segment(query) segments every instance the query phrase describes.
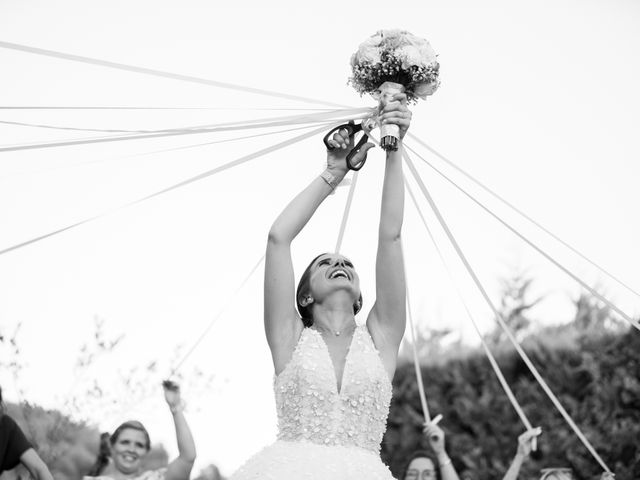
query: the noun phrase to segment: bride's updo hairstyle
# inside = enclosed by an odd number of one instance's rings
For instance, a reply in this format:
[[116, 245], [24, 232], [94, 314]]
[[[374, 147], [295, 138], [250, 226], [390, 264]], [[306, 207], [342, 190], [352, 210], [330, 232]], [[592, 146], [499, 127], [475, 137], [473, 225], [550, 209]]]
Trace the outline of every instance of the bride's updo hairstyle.
[[[298, 284], [296, 295], [297, 308], [303, 323], [305, 327], [309, 327], [313, 325], [312, 308], [312, 304], [305, 306], [301, 303], [305, 296], [309, 294], [309, 288], [311, 272], [311, 268], [318, 259], [324, 255], [330, 255], [327, 253], [322, 253], [312, 260], [303, 273]], [[361, 310], [363, 298], [361, 292], [359, 298], [354, 304], [353, 306], [354, 316]]]
[[124, 423], [117, 427], [113, 434], [106, 432], [101, 434], [99, 452], [95, 462], [88, 474], [88, 476], [99, 476], [107, 465], [109, 464], [110, 452], [110, 446], [114, 445], [122, 431], [126, 429], [131, 429], [143, 432], [146, 440], [145, 445], [147, 451], [149, 451], [151, 447], [150, 438], [148, 432], [141, 422], [132, 420]]

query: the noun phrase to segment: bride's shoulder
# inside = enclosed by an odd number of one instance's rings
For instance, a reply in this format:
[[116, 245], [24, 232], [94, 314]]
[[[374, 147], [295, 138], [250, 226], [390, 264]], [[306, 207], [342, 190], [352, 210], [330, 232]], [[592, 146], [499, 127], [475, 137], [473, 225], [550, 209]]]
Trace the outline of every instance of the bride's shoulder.
[[281, 345], [278, 349], [271, 348], [271, 352], [273, 360], [275, 377], [278, 377], [284, 371], [291, 361], [297, 351], [299, 351], [307, 336], [311, 328], [302, 326], [301, 328], [293, 332], [292, 333], [290, 340], [286, 345]]

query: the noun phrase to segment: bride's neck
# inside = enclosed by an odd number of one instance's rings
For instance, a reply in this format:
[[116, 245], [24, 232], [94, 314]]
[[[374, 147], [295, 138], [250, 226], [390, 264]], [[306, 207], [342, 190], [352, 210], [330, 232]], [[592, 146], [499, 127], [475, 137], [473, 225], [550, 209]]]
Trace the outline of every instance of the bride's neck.
[[355, 318], [353, 310], [353, 306], [348, 303], [342, 302], [325, 302], [314, 307], [313, 318], [314, 326], [320, 329], [324, 329], [332, 332], [348, 330], [350, 326], [355, 325]]

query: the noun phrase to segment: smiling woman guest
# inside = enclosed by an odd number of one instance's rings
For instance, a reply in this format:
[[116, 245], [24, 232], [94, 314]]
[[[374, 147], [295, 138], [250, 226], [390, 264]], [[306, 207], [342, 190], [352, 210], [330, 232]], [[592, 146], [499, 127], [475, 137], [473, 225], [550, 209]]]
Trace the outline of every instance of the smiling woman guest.
[[447, 454], [445, 447], [445, 436], [444, 432], [437, 424], [429, 422], [424, 425], [423, 432], [429, 443], [432, 451], [420, 450], [416, 451], [409, 459], [400, 480], [459, 480], [459, 477], [450, 458]]
[[111, 435], [107, 434], [102, 434], [99, 454], [94, 465], [88, 475], [83, 479], [118, 480], [188, 480], [196, 455], [195, 443], [183, 413], [183, 403], [178, 385], [166, 380], [163, 384], [165, 399], [172, 415], [175, 427], [179, 454], [167, 467], [156, 470], [142, 470], [142, 463], [145, 457], [150, 452], [151, 444], [149, 435], [143, 424], [137, 421], [128, 421], [120, 425]]

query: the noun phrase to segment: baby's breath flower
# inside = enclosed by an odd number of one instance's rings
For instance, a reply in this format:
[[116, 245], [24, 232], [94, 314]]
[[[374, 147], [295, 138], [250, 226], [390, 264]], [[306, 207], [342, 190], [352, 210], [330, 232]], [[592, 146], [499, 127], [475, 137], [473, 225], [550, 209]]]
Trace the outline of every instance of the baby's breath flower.
[[365, 93], [375, 93], [381, 84], [388, 81], [398, 83], [403, 85], [409, 101], [415, 101], [419, 98], [423, 98], [434, 93], [439, 85], [439, 65], [436, 55], [427, 40], [415, 36], [405, 30], [381, 30], [363, 42], [351, 57], [352, 75], [348, 81], [361, 95]]

